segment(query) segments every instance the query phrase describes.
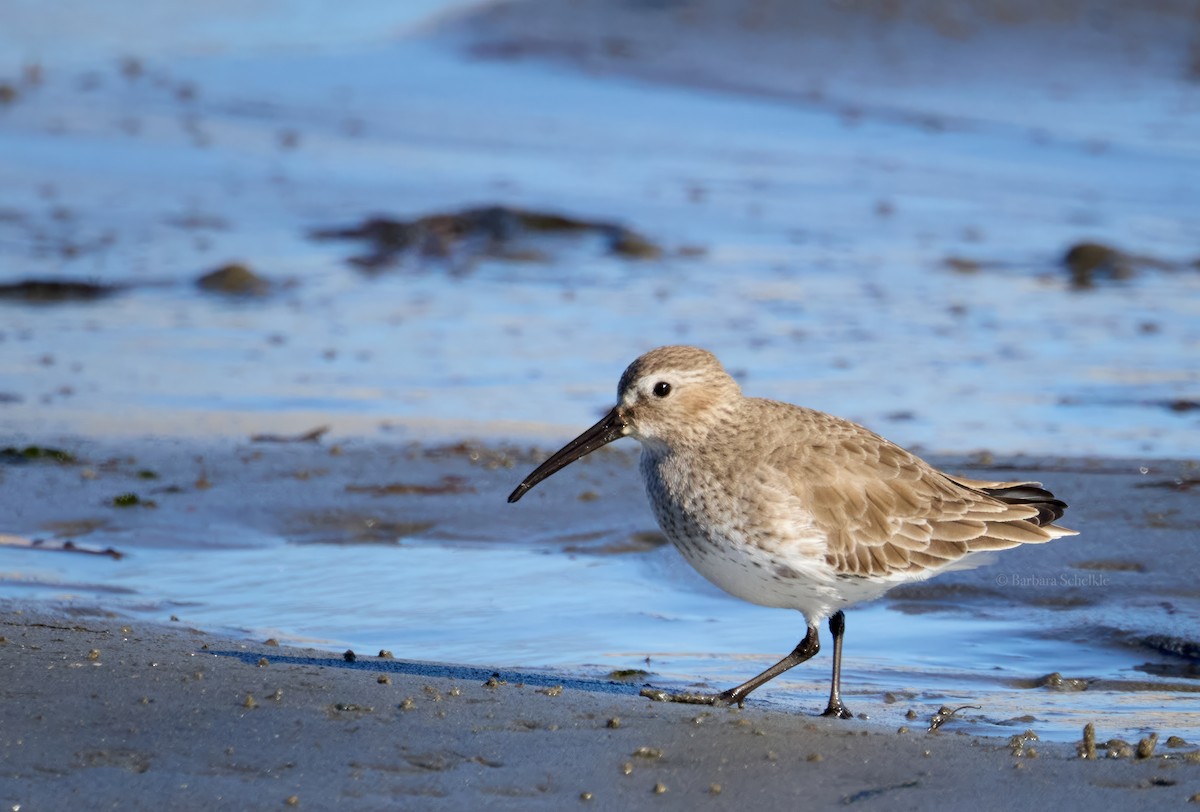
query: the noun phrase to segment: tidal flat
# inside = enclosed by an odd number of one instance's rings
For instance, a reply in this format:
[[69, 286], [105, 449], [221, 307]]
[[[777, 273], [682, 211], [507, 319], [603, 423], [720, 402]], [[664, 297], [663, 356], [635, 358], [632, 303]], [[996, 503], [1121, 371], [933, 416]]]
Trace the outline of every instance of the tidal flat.
[[[839, 804], [1138, 807], [1197, 798], [1200, 590], [1196, 588], [1200, 443], [1200, 113], [1193, 9], [1183, 0], [1142, 7], [1092, 0], [1045, 4], [679, 2], [420, 2], [223, 7], [70, 2], [12, 7], [0, 32], [0, 741], [0, 801], [24, 807], [497, 807], [745, 805], [750, 800]], [[727, 688], [792, 648], [802, 631], [799, 616], [736, 602], [701, 581], [657, 532], [638, 481], [633, 447], [597, 453], [512, 507], [503, 499], [529, 468], [609, 407], [622, 366], [651, 346], [693, 343], [717, 352], [746, 391], [846, 416], [964, 476], [1040, 479], [1071, 505], [1063, 522], [1082, 534], [904, 588], [848, 614], [843, 692], [856, 720], [815, 719], [828, 689], [828, 653], [767, 686], [741, 712], [652, 703], [640, 691]]]

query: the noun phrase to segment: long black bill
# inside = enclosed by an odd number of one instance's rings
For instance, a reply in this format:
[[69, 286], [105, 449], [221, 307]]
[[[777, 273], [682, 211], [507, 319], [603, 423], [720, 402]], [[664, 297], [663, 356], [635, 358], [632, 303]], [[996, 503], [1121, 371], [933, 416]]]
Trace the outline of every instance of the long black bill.
[[507, 502], [514, 503], [538, 483], [580, 458], [605, 445], [625, 436], [626, 424], [615, 407], [604, 418], [555, 453], [525, 478], [509, 496]]

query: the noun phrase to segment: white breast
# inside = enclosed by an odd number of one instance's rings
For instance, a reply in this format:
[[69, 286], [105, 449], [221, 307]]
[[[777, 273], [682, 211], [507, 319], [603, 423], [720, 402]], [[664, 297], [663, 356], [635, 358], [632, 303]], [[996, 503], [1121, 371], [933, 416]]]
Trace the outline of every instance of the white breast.
[[644, 449], [640, 466], [649, 499], [661, 529], [693, 567], [711, 582], [732, 595], [755, 604], [800, 610], [812, 624], [849, 604], [878, 596], [895, 584], [838, 578], [825, 558], [826, 538], [782, 481], [772, 481], [770, 468], [748, 469], [741, 476], [700, 478], [695, 472], [714, 470], [705, 465], [686, 465], [669, 453]]

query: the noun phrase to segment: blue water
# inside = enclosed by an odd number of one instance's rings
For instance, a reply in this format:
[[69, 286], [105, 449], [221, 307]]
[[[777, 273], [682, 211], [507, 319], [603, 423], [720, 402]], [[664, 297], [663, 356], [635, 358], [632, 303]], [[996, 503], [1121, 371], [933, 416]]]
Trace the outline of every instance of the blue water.
[[[180, 48], [181, 58], [146, 51], [143, 77], [130, 80], [100, 56], [42, 52], [45, 79], [2, 112], [0, 146], [6, 156], [0, 224], [4, 277], [58, 276], [147, 285], [99, 304], [50, 308], [0, 305], [6, 340], [0, 353], [0, 391], [21, 399], [2, 408], [10, 431], [240, 435], [279, 423], [331, 422], [335, 432], [369, 433], [383, 421], [442, 436], [565, 433], [606, 405], [623, 365], [652, 345], [688, 341], [712, 348], [755, 394], [795, 401], [860, 420], [900, 442], [935, 450], [1189, 457], [1199, 452], [1196, 412], [1172, 412], [1162, 404], [1200, 394], [1200, 275], [1193, 270], [1148, 271], [1129, 283], [1073, 293], [1057, 263], [1067, 245], [1088, 237], [1181, 264], [1195, 258], [1200, 167], [1169, 145], [1086, 151], [1073, 140], [1033, 142], [1023, 133], [1000, 128], [934, 133], [871, 119], [851, 128], [827, 110], [585, 75], [535, 64], [473, 61], [422, 39], [333, 38], [317, 48], [308, 29], [290, 34], [294, 48], [234, 38], [212, 54]], [[368, 278], [343, 264], [359, 246], [306, 239], [307, 231], [384, 212], [405, 218], [494, 201], [626, 223], [665, 247], [662, 261], [614, 259], [587, 242], [552, 251], [544, 264], [481, 260], [462, 273], [434, 261], [416, 261], [393, 273]], [[233, 259], [247, 262], [282, 288], [265, 301], [239, 305], [202, 295], [190, 283], [200, 273]], [[948, 255], [985, 262], [976, 274], [956, 274], [942, 265]], [[81, 91], [78, 76], [90, 70], [103, 76], [99, 89]], [[189, 101], [172, 93], [181, 82], [197, 89]], [[297, 133], [295, 149], [279, 146], [280, 132]]]
[[[401, 540], [400, 546], [278, 545], [261, 538], [255, 547], [135, 549], [123, 560], [0, 550], [0, 580], [3, 596], [86, 606], [96, 602], [125, 614], [238, 633], [259, 644], [268, 638], [369, 655], [386, 648], [401, 659], [520, 669], [604, 679], [614, 670], [639, 669], [647, 673], [637, 681], [663, 688], [721, 689], [739, 683], [781, 657], [803, 636], [804, 622], [798, 613], [753, 606], [729, 597], [701, 580], [670, 547], [635, 555], [564, 554], [560, 549], [526, 544], [451, 544]], [[1159, 688], [1137, 669], [1146, 657], [1084, 640], [1039, 637], [1038, 626], [1048, 620], [1037, 613], [941, 612], [906, 615], [881, 602], [848, 613], [843, 692], [852, 709], [888, 726], [922, 726], [904, 717], [911, 708], [927, 721], [940, 705], [981, 704], [954, 727], [1001, 737], [1033, 727], [1043, 739], [1073, 740], [1084, 723], [1102, 718], [1105, 734], [1130, 736], [1154, 726], [1191, 739], [1200, 721], [1188, 704], [1192, 695]], [[829, 637], [823, 628], [824, 653], [773, 682], [755, 697], [755, 703], [807, 714], [822, 710], [829, 686]], [[1029, 685], [1050, 672], [1129, 685], [1066, 693]], [[95, 541], [122, 539], [101, 531]], [[225, 545], [236, 537], [222, 532]]]

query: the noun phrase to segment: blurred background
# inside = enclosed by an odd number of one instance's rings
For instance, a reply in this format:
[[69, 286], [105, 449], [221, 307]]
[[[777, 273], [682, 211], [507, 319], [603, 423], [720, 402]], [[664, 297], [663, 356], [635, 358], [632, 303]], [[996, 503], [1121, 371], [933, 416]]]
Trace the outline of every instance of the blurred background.
[[331, 425], [335, 434], [441, 438], [565, 437], [608, 406], [625, 363], [660, 343], [695, 343], [715, 351], [751, 393], [803, 403], [862, 421], [901, 443], [935, 451], [1187, 458], [1200, 452], [1200, 19], [1194, 2], [869, 0], [584, 0], [160, 3], [7, 0], [0, 29], [0, 425], [12, 436], [241, 435]]

